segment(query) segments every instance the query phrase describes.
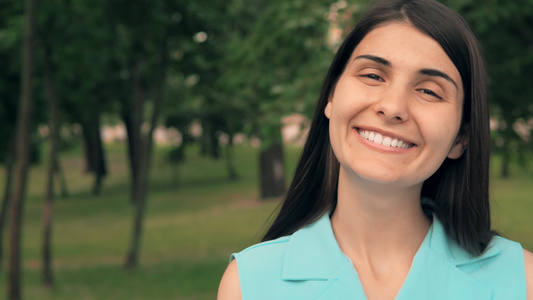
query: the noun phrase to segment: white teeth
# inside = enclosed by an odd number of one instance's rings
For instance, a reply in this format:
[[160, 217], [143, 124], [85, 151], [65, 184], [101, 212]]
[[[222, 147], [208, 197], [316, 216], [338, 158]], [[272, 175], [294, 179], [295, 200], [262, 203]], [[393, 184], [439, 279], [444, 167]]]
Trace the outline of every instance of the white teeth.
[[374, 138], [374, 143], [381, 144], [382, 144], [383, 138], [383, 136], [381, 134], [377, 133]]
[[413, 144], [408, 143], [401, 140], [400, 140], [386, 136], [384, 137], [382, 134], [371, 131], [366, 131], [358, 130], [359, 135], [360, 135], [364, 138], [372, 142], [386, 146], [399, 148], [403, 148], [405, 149], [413, 147]]

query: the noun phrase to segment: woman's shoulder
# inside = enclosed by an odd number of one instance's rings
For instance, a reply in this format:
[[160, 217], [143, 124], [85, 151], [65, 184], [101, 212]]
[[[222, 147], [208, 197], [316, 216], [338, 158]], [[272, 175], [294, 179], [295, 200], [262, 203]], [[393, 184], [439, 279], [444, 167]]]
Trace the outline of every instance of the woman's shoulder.
[[494, 236], [488, 246], [485, 252], [481, 256], [481, 258], [496, 256], [496, 261], [499, 261], [505, 264], [509, 264], [512, 260], [514, 266], [515, 265], [520, 266], [521, 270], [524, 263], [524, 251], [522, 245], [516, 241], [510, 240], [501, 236]]
[[280, 268], [288, 241], [291, 237], [288, 236], [260, 243], [251, 246], [237, 253], [231, 254], [230, 262], [223, 275], [219, 285], [217, 300], [238, 300], [243, 299], [241, 287], [242, 285], [246, 286], [250, 284], [250, 274], [255, 274], [259, 276], [267, 277], [271, 273], [279, 273], [274, 270]]
[[[292, 234], [256, 244], [230, 256], [230, 263], [221, 281], [219, 295], [224, 295], [228, 289], [235, 298], [219, 296], [219, 299], [266, 299], [286, 299], [290, 297], [296, 299], [308, 299], [310, 295], [317, 292], [327, 280], [321, 278], [329, 274], [334, 274], [338, 269], [338, 265], [348, 261], [337, 248], [331, 228], [328, 214], [299, 229]], [[240, 289], [240, 294], [232, 293], [236, 289]], [[314, 279], [307, 283], [308, 278]], [[232, 286], [227, 289], [226, 285]], [[301, 282], [295, 285], [294, 282]]]
[[290, 239], [290, 236], [284, 236], [279, 238], [255, 244], [237, 253], [232, 254], [230, 261], [234, 260], [238, 257], [255, 258], [259, 258], [263, 261], [267, 258], [274, 258], [278, 255], [282, 255], [287, 245], [287, 243]]
[[533, 300], [533, 253], [525, 249], [523, 250], [524, 256], [524, 260], [526, 275], [527, 297], [528, 300]]
[[238, 300], [242, 299], [238, 270], [237, 265], [234, 259], [228, 266], [225, 271], [220, 282], [217, 297], [218, 300]]
[[240, 285], [249, 286], [255, 281], [260, 282], [274, 278], [278, 277], [282, 272], [285, 253], [290, 240], [290, 235], [272, 240], [259, 243], [249, 247], [237, 253], [232, 254], [230, 260], [232, 265], [236, 263], [239, 275], [240, 275]]
[[519, 243], [500, 236], [494, 236], [491, 241], [486, 250], [479, 258], [478, 260], [482, 262], [481, 265], [488, 267], [493, 266], [494, 271], [500, 271], [505, 270], [517, 274], [524, 274], [525, 252], [521, 244]]
[[502, 299], [524, 299], [525, 295], [530, 294], [526, 299], [533, 300], [533, 287], [532, 283], [533, 269], [533, 254], [523, 248], [520, 243], [510, 240], [500, 236], [494, 236], [486, 252], [480, 256], [478, 278], [482, 282], [488, 283], [498, 295], [509, 295], [510, 292], [515, 293], [521, 297], [502, 297]]

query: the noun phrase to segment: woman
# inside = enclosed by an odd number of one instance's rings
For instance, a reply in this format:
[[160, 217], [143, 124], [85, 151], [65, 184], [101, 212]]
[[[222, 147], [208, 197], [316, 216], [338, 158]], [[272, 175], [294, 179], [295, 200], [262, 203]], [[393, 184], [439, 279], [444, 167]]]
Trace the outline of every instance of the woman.
[[533, 255], [518, 244], [495, 235], [490, 229], [490, 216], [488, 196], [488, 176], [490, 143], [487, 80], [483, 56], [478, 42], [463, 19], [453, 11], [433, 0], [388, 0], [377, 3], [362, 18], [340, 47], [326, 78], [307, 140], [291, 186], [277, 217], [261, 243], [234, 255], [221, 281], [218, 299], [527, 299], [533, 299]]

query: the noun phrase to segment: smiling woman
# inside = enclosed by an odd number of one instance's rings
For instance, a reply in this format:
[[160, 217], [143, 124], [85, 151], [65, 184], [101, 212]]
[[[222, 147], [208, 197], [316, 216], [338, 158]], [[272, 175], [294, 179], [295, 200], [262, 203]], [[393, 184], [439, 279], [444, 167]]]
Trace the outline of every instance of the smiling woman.
[[277, 217], [261, 243], [235, 254], [220, 284], [219, 299], [519, 299], [533, 298], [533, 256], [517, 243], [495, 235], [491, 229], [488, 184], [490, 138], [487, 81], [481, 48], [465, 21], [452, 10], [433, 0], [381, 0], [367, 12], [344, 41], [335, 57], [325, 81], [306, 143], [291, 186]]

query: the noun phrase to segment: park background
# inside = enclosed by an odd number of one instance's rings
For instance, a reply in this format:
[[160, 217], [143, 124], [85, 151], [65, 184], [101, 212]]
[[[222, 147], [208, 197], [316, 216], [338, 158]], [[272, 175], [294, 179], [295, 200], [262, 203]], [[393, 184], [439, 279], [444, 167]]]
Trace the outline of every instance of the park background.
[[[217, 286], [230, 254], [258, 241], [290, 182], [321, 85], [336, 47], [370, 2], [361, 0], [340, 1], [148, 0], [129, 1], [85, 0], [0, 0], [0, 147], [2, 194], [0, 215], [0, 299], [215, 299]], [[491, 191], [494, 229], [533, 251], [533, 172], [530, 167], [533, 149], [533, 0], [450, 0], [442, 1], [466, 17], [486, 51], [491, 85], [491, 132], [492, 136]]]

